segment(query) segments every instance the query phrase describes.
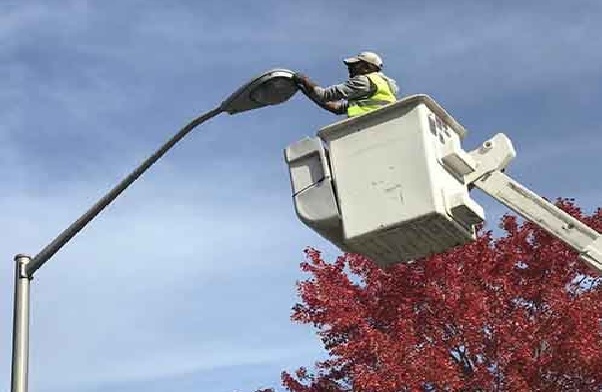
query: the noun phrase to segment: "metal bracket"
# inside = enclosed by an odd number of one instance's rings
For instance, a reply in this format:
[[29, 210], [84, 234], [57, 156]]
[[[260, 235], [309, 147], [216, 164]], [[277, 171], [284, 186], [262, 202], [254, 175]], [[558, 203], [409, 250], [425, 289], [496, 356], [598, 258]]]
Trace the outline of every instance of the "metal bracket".
[[516, 157], [516, 152], [509, 138], [502, 133], [498, 133], [490, 139], [486, 141], [478, 148], [470, 152], [469, 155], [473, 159], [476, 164], [475, 170], [465, 175], [464, 180], [466, 185], [470, 184], [487, 174], [496, 170], [504, 170], [510, 161]]
[[28, 269], [28, 265], [31, 260], [31, 257], [26, 255], [21, 254], [17, 254], [14, 258], [14, 260], [17, 264], [17, 278], [20, 279], [26, 278], [30, 280], [34, 279], [33, 278], [33, 275], [29, 274]]

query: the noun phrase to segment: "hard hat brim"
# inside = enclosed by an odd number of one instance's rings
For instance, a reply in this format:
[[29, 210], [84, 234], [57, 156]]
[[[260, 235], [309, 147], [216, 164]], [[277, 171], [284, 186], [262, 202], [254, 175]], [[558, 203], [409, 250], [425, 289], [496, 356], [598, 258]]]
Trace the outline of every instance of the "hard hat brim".
[[351, 64], [356, 63], [362, 61], [362, 60], [357, 57], [349, 57], [351, 58], [346, 58], [342, 61], [346, 64]]

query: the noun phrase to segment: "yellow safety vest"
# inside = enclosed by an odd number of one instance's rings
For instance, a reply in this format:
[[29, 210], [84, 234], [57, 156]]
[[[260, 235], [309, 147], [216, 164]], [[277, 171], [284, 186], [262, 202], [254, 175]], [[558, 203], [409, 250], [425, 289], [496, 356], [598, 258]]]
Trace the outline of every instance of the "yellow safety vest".
[[376, 72], [365, 75], [376, 85], [377, 89], [375, 93], [369, 97], [356, 100], [349, 101], [349, 105], [347, 111], [347, 115], [350, 117], [358, 116], [375, 110], [383, 106], [396, 101], [396, 98], [394, 94], [391, 90], [387, 81]]

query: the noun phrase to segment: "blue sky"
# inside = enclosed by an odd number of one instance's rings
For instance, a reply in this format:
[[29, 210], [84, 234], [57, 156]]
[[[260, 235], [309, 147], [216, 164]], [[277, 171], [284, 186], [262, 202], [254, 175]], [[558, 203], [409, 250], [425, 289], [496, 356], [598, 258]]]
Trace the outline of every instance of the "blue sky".
[[[366, 7], [359, 1], [256, 2], [66, 1], [4, 1], [0, 3], [0, 67], [4, 87], [0, 91], [0, 177], [4, 186], [1, 195], [0, 262], [0, 390], [9, 389], [13, 270], [12, 257], [19, 252], [33, 255], [192, 117], [211, 109], [251, 77], [276, 66], [302, 71], [324, 85], [343, 80], [347, 73], [340, 59], [366, 49], [383, 54], [387, 73], [399, 81], [403, 94], [429, 93], [469, 130], [464, 146], [468, 151], [501, 130], [511, 138], [519, 154], [507, 173], [541, 195], [574, 197], [588, 211], [602, 205], [602, 123], [598, 117], [602, 103], [602, 3], [598, 0], [538, 2], [428, 2], [382, 1]], [[298, 267], [305, 246], [319, 247], [332, 259], [338, 252], [296, 220], [290, 198], [288, 171], [282, 159], [282, 148], [338, 119], [320, 110], [299, 94], [283, 105], [211, 120], [185, 139], [36, 274], [32, 287], [30, 390], [39, 392], [246, 391], [279, 384], [279, 371], [311, 364], [324, 354], [311, 328], [290, 323], [290, 307], [296, 302], [295, 282], [303, 277]], [[477, 194], [493, 224], [506, 209], [495, 202]]]

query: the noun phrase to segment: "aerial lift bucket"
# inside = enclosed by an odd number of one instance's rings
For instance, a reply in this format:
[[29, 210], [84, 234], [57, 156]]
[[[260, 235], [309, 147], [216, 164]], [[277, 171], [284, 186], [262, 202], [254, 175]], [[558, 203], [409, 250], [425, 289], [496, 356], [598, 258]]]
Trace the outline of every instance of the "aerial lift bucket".
[[317, 137], [305, 138], [285, 148], [285, 159], [289, 167], [295, 209], [300, 221], [344, 251], [363, 254], [383, 266], [398, 262], [415, 260], [475, 240], [475, 226], [484, 220], [483, 208], [470, 197], [464, 175], [474, 170], [474, 161], [459, 145], [467, 131], [431, 98], [425, 95], [415, 95], [403, 99], [370, 113], [338, 122], [319, 130]]

